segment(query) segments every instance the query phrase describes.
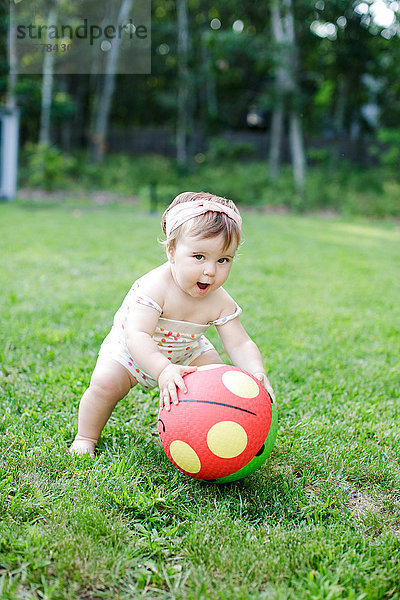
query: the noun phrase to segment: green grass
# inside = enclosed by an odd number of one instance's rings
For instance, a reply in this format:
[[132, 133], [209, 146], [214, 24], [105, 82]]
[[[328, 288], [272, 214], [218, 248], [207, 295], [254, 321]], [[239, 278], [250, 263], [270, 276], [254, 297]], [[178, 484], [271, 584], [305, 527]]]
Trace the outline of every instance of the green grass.
[[[371, 599], [400, 598], [399, 334], [400, 330], [400, 230], [394, 223], [244, 213], [246, 239], [226, 287], [244, 309], [242, 321], [264, 355], [267, 371], [277, 393], [281, 421], [275, 448], [265, 465], [244, 481], [220, 486], [189, 479], [168, 463], [157, 437], [157, 394], [134, 390], [118, 406], [104, 432], [96, 460], [71, 458], [66, 451], [75, 433], [78, 402], [90, 376], [102, 338], [109, 329], [113, 315], [134, 278], [163, 261], [162, 248], [158, 246], [159, 220], [134, 207], [86, 207], [79, 214], [66, 204], [43, 206], [18, 203], [0, 205], [0, 303], [1, 307], [0, 386], [0, 460], [2, 476], [0, 483], [0, 599], [219, 599]], [[221, 349], [214, 331], [209, 337]]]

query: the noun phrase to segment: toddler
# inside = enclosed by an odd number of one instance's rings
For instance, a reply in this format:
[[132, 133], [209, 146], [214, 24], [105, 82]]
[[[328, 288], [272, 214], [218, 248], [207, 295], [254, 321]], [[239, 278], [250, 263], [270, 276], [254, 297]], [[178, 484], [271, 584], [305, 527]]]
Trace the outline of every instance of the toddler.
[[69, 452], [80, 455], [87, 452], [92, 456], [102, 430], [116, 405], [137, 384], [147, 391], [158, 385], [160, 406], [170, 410], [171, 402], [177, 404], [177, 389], [187, 392], [183, 376], [196, 370], [198, 366], [224, 362], [204, 334], [210, 325], [215, 325], [228, 355], [233, 364], [252, 374], [261, 381], [273, 398], [273, 391], [267, 378], [260, 352], [240, 323], [239, 316], [242, 310], [222, 286], [228, 278], [236, 250], [240, 241], [242, 219], [236, 206], [232, 201], [207, 193], [186, 192], [177, 196], [162, 215], [162, 228], [166, 238], [165, 244], [167, 261], [143, 276], [134, 283], [115, 316], [112, 328], [102, 344], [90, 383], [81, 400], [78, 421], [78, 432]]

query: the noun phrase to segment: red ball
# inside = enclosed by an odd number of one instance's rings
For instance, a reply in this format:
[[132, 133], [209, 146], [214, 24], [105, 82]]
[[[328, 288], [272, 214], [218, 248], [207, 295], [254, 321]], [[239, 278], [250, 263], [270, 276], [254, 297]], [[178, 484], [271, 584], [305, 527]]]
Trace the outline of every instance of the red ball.
[[[260, 465], [271, 451], [276, 435], [277, 416], [276, 409], [266, 389], [255, 377], [237, 367], [216, 364], [200, 367], [195, 372], [185, 375], [184, 379], [188, 392], [184, 393], [178, 389], [178, 405], [172, 404], [170, 412], [163, 408], [159, 412], [158, 427], [163, 448], [167, 456], [176, 467], [192, 477], [205, 480], [218, 480], [231, 481], [247, 475]], [[265, 443], [270, 432], [268, 451]], [[252, 461], [253, 468], [244, 468]], [[262, 456], [261, 460], [252, 460]]]

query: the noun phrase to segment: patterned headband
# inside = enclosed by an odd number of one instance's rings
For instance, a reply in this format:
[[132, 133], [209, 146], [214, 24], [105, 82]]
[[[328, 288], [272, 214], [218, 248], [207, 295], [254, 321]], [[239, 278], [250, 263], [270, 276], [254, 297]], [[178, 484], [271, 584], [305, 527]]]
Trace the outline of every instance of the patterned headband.
[[193, 218], [209, 212], [217, 212], [226, 214], [230, 218], [238, 225], [239, 230], [241, 230], [242, 220], [241, 216], [234, 210], [227, 206], [211, 200], [199, 200], [184, 202], [177, 204], [166, 213], [166, 236], [169, 237], [172, 231], [187, 221]]

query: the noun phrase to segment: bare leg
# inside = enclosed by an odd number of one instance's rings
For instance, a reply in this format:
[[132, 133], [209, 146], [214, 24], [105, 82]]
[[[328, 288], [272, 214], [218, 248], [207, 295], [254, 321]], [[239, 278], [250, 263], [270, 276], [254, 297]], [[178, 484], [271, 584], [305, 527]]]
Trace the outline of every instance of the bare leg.
[[80, 403], [78, 421], [78, 432], [70, 449], [71, 454], [81, 455], [87, 452], [92, 456], [102, 430], [109, 418], [118, 401], [125, 397], [130, 390], [137, 382], [125, 367], [113, 359], [99, 358], [91, 378], [90, 386], [83, 395]]
[[215, 349], [211, 349], [197, 357], [195, 360], [190, 363], [190, 366], [201, 366], [211, 364], [223, 364], [223, 362], [217, 351]]

